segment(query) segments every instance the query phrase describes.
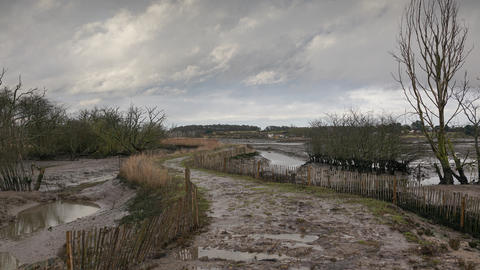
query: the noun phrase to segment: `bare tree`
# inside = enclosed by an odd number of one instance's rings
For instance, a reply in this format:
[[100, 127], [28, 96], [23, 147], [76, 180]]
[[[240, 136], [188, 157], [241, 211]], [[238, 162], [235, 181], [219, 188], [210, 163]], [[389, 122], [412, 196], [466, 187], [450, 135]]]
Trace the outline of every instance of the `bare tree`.
[[[412, 0], [405, 9], [397, 38], [399, 54], [391, 53], [399, 65], [398, 76], [394, 78], [401, 84], [407, 99], [422, 123], [422, 131], [432, 150], [441, 165], [441, 169], [435, 164], [436, 170], [440, 180], [440, 184], [453, 184], [453, 177], [457, 178], [463, 185], [469, 183], [463, 171], [463, 164], [454, 151], [453, 145], [446, 132], [445, 128], [461, 110], [461, 105], [468, 90], [468, 84], [465, 71], [463, 82], [457, 86], [454, 76], [462, 67], [470, 51], [465, 49], [468, 27], [457, 20], [458, 6], [455, 0]], [[452, 112], [447, 114], [447, 105], [450, 101], [454, 101]], [[455, 169], [458, 173], [453, 170], [449, 162], [449, 156], [455, 161]], [[458, 97], [456, 100], [451, 97]], [[429, 128], [433, 131], [428, 132]]]
[[[23, 99], [30, 97], [37, 101], [40, 97], [35, 95], [36, 89], [31, 89], [22, 93], [21, 91], [22, 85], [20, 77], [19, 82], [14, 88], [4, 87], [0, 90], [0, 190], [26, 191], [31, 189], [32, 178], [29, 176], [24, 167], [23, 162], [27, 142], [25, 134], [24, 125], [28, 122], [28, 118], [22, 112], [19, 105]], [[2, 83], [2, 79], [7, 70], [3, 69], [0, 73], [0, 86]]]
[[118, 151], [126, 154], [130, 154], [137, 151], [142, 152], [149, 149], [157, 148], [162, 145], [162, 141], [167, 137], [167, 129], [164, 124], [166, 116], [162, 110], [158, 110], [156, 107], [143, 109], [132, 104], [126, 111], [120, 111], [120, 107], [105, 107], [100, 109], [95, 108], [97, 116], [94, 116], [94, 130], [99, 136], [104, 137], [106, 141], [117, 144]]
[[464, 100], [461, 104], [465, 115], [470, 123], [472, 124], [470, 132], [473, 136], [475, 141], [474, 146], [476, 155], [477, 171], [477, 178], [480, 182], [480, 147], [479, 143], [480, 131], [480, 105], [476, 102], [480, 100], [480, 92], [475, 92], [474, 94], [464, 98]]

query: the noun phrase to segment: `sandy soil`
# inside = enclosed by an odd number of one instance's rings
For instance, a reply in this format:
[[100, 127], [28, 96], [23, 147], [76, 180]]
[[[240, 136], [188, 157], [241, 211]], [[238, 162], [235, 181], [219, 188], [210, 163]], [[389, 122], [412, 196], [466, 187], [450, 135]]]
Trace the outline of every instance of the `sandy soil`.
[[[457, 269], [456, 261], [459, 258], [480, 264], [480, 250], [468, 248], [468, 237], [461, 240], [462, 249], [455, 251], [448, 247], [448, 239], [460, 237], [459, 233], [430, 224], [422, 219], [398, 209], [408, 224], [401, 226], [392, 225], [388, 216], [375, 216], [362, 205], [350, 202], [342, 196], [325, 196], [298, 191], [269, 186], [262, 183], [191, 169], [191, 179], [198, 186], [204, 189], [206, 198], [212, 202], [210, 214], [212, 224], [193, 239], [190, 247], [184, 248], [173, 245], [164, 258], [146, 262], [140, 269], [158, 269], [416, 269]], [[434, 230], [434, 236], [419, 236], [422, 241], [429, 241], [439, 248], [442, 243], [449, 250], [445, 252], [435, 251], [435, 255], [426, 259], [421, 256], [432, 251], [422, 249], [418, 242], [408, 242], [403, 232], [409, 232], [416, 235], [422, 227]], [[179, 169], [181, 159], [169, 160], [167, 165]]]
[[[0, 192], [0, 221], [5, 225], [15, 220], [18, 213], [30, 207], [55, 200], [70, 201], [80, 200], [93, 202], [101, 208], [94, 214], [57, 227], [14, 238], [0, 239], [0, 252], [9, 252], [24, 264], [42, 261], [56, 256], [59, 249], [65, 242], [65, 232], [69, 230], [82, 230], [94, 227], [115, 226], [117, 220], [126, 214], [122, 207], [126, 201], [134, 195], [134, 191], [122, 185], [114, 178], [118, 173], [119, 159], [117, 157], [104, 159], [83, 159], [76, 161], [54, 161], [36, 162], [37, 166], [46, 166], [45, 181], [46, 185], [42, 185], [43, 192]], [[98, 182], [99, 184], [86, 188], [80, 185], [89, 182]], [[45, 192], [56, 188], [57, 192]]]

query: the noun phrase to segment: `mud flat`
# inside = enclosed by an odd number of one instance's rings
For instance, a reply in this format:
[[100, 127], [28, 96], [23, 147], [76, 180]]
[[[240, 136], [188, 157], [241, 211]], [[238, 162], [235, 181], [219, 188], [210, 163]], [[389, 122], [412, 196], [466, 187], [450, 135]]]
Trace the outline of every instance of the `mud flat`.
[[[50, 225], [45, 229], [16, 236], [1, 236], [0, 249], [3, 257], [10, 261], [18, 260], [20, 264], [34, 263], [56, 257], [59, 250], [65, 243], [65, 232], [69, 230], [81, 230], [96, 227], [115, 226], [117, 221], [127, 213], [121, 209], [125, 202], [134, 195], [134, 191], [122, 185], [115, 177], [118, 173], [119, 163], [118, 157], [103, 159], [89, 159], [36, 162], [37, 166], [46, 166], [44, 182], [40, 191], [24, 192], [0, 192], [0, 222], [3, 228], [16, 221], [19, 213], [28, 209], [47, 203], [67, 202], [73, 205], [80, 201], [97, 208], [94, 213], [57, 226]], [[69, 209], [80, 209], [74, 207]]]
[[[282, 184], [266, 183], [228, 175], [191, 169], [191, 179], [196, 185], [204, 190], [205, 197], [211, 201], [210, 216], [211, 224], [189, 240], [181, 239], [169, 247], [163, 258], [148, 261], [140, 268], [159, 269], [411, 269], [457, 269], [457, 259], [480, 263], [480, 250], [467, 247], [472, 238], [461, 238], [459, 251], [453, 251], [448, 244], [449, 239], [462, 237], [459, 233], [437, 226], [393, 206], [385, 206], [384, 211], [374, 212], [364, 203], [364, 199], [343, 194], [337, 194], [327, 190], [317, 190]], [[167, 162], [168, 166], [179, 169], [182, 159], [174, 159]], [[434, 232], [432, 236], [426, 236], [419, 232], [427, 228]], [[431, 243], [431, 248], [422, 246], [422, 243]]]

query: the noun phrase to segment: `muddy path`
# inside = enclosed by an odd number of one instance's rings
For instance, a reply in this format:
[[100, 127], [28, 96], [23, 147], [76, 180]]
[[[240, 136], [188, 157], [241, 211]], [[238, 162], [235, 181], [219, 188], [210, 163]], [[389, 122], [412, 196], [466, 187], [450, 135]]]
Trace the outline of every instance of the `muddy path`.
[[[190, 246], [185, 248], [173, 244], [163, 258], [147, 262], [141, 267], [151, 269], [400, 269], [457, 269], [456, 260], [461, 257], [466, 261], [479, 261], [479, 250], [468, 248], [467, 238], [462, 240], [460, 251], [453, 252], [447, 243], [450, 238], [460, 237], [458, 233], [431, 224], [401, 210], [388, 211], [374, 215], [364, 203], [358, 203], [361, 199], [348, 195], [332, 193], [331, 191], [264, 183], [234, 176], [191, 169], [191, 180], [204, 191], [206, 197], [211, 203], [210, 213], [211, 223], [190, 240]], [[435, 232], [433, 237], [419, 236], [416, 240], [408, 241], [405, 233], [416, 235], [420, 228], [430, 228]], [[182, 157], [165, 162], [167, 166], [181, 170], [185, 169], [180, 166]], [[426, 252], [421, 248], [419, 241], [431, 243], [432, 249]], [[443, 245], [446, 250], [440, 252], [439, 247]]]

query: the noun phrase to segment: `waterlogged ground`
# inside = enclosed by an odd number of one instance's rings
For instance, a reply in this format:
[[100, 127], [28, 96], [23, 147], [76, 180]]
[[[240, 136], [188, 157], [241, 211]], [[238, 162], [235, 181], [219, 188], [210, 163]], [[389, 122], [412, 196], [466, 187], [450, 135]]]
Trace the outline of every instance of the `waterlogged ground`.
[[[56, 257], [60, 249], [65, 243], [65, 233], [69, 230], [86, 230], [97, 227], [116, 226], [117, 220], [127, 214], [122, 208], [127, 201], [135, 195], [135, 191], [124, 186], [114, 177], [118, 174], [119, 162], [118, 157], [103, 159], [82, 159], [74, 161], [66, 160], [37, 162], [37, 166], [46, 166], [45, 178], [40, 191], [24, 192], [14, 192], [8, 191], [0, 192], [0, 269], [15, 269], [20, 266], [43, 261]], [[86, 204], [95, 208], [87, 211], [81, 206]], [[55, 211], [49, 211], [49, 205], [60, 207]], [[44, 205], [44, 209], [37, 212], [34, 207]], [[55, 189], [57, 192], [47, 192]]]
[[[191, 174], [192, 181], [203, 191], [207, 199], [211, 201], [210, 215], [211, 224], [186, 241], [181, 240], [174, 244], [166, 252], [163, 258], [146, 262], [141, 268], [156, 269], [407, 269], [458, 269], [457, 259], [479, 262], [479, 249], [468, 248], [467, 239], [462, 238], [460, 250], [454, 252], [448, 245], [449, 239], [460, 237], [458, 233], [431, 224], [401, 210], [383, 203], [342, 194], [337, 194], [327, 189], [307, 188], [281, 184], [269, 184], [240, 177], [192, 169]], [[182, 170], [180, 163], [182, 159], [175, 159], [167, 162], [168, 166]], [[433, 231], [434, 236], [416, 235], [423, 229], [429, 229]]]

